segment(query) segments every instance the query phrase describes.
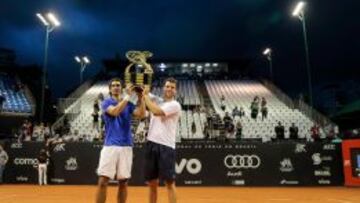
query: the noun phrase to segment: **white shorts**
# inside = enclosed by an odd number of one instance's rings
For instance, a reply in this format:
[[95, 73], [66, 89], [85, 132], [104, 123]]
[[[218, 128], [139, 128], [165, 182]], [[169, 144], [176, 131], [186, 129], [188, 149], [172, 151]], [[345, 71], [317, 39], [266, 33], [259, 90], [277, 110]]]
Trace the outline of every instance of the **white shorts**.
[[128, 179], [131, 177], [131, 173], [133, 157], [133, 151], [132, 147], [128, 146], [123, 147], [117, 146], [104, 146], [101, 151], [99, 163], [97, 171], [98, 176], [105, 176], [111, 178], [109, 179], [114, 179], [119, 180]]

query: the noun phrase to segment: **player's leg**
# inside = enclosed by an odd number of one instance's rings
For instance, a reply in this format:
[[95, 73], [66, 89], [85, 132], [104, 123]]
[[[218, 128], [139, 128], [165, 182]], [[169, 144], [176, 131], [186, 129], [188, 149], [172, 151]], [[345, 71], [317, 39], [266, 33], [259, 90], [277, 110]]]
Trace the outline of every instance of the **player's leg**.
[[44, 185], [47, 185], [47, 165], [44, 165], [43, 176]]
[[116, 169], [116, 162], [117, 158], [116, 157], [116, 153], [114, 147], [112, 147], [104, 146], [102, 150], [101, 151], [100, 157], [99, 164], [97, 171], [99, 177], [97, 186], [96, 199], [96, 203], [104, 203], [106, 200], [106, 196], [108, 183], [111, 177], [115, 177]]
[[158, 179], [155, 179], [147, 181], [149, 188], [149, 203], [156, 203], [157, 201], [157, 190], [159, 182]]
[[165, 180], [168, 195], [169, 203], [176, 203], [176, 199], [175, 180], [176, 175], [175, 170], [175, 166], [176, 156], [175, 149], [168, 147], [169, 146], [160, 145], [159, 162], [159, 174], [161, 179]]
[[98, 180], [98, 184], [96, 196], [96, 203], [105, 203], [106, 199], [107, 187], [109, 180], [109, 178], [104, 176], [100, 176]]
[[168, 194], [168, 197], [169, 203], [176, 203], [176, 193], [175, 180], [166, 180], [165, 182]]
[[118, 147], [117, 150], [117, 158], [118, 156], [117, 165], [117, 180], [119, 180], [117, 202], [120, 203], [125, 203], [127, 199], [128, 193], [128, 180], [130, 179], [131, 175], [132, 164], [133, 158], [133, 151], [132, 147], [128, 146], [130, 147]]
[[39, 164], [38, 167], [38, 181], [39, 185], [42, 185], [42, 173], [41, 164]]
[[145, 146], [145, 179], [149, 187], [149, 202], [152, 203], [156, 203], [157, 201], [157, 190], [159, 182], [158, 183], [159, 171], [159, 164], [158, 166], [159, 160], [159, 146], [155, 143], [148, 141]]
[[126, 179], [122, 180], [119, 180], [118, 191], [117, 202], [120, 203], [125, 203], [127, 199], [128, 193], [128, 180]]
[[44, 171], [45, 169], [44, 168], [44, 164], [39, 164], [39, 185], [44, 185], [45, 184], [44, 177], [45, 179], [44, 175]]

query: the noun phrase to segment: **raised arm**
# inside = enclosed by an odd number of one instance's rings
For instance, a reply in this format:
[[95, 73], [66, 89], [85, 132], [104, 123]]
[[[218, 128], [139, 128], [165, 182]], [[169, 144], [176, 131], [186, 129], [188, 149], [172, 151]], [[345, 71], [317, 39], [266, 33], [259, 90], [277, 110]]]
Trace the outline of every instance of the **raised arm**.
[[136, 118], [141, 119], [145, 117], [146, 108], [144, 98], [144, 91], [142, 91], [141, 95], [139, 92], [138, 97], [138, 101], [137, 106], [133, 113], [133, 116]]
[[149, 95], [149, 93], [150, 89], [146, 87], [144, 90], [144, 98], [145, 104], [148, 108], [150, 112], [154, 114], [156, 116], [165, 116], [165, 114], [163, 110], [154, 102], [151, 99]]
[[104, 110], [110, 115], [115, 117], [121, 114], [123, 110], [124, 110], [130, 99], [130, 95], [132, 94], [133, 90], [134, 87], [132, 85], [128, 85], [126, 88], [126, 92], [127, 94], [124, 98], [124, 99], [119, 102], [116, 106], [111, 105], [105, 109]]

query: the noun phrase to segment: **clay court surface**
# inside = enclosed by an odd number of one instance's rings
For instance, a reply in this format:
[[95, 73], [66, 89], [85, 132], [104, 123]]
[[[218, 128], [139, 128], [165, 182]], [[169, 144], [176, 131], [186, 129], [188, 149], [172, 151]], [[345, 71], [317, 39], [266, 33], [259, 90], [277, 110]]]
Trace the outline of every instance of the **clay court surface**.
[[[323, 202], [328, 203], [360, 203], [360, 188], [332, 187], [292, 187], [288, 188], [282, 187], [218, 187], [178, 187], [178, 203], [268, 203], [272, 203], [276, 202], [285, 203], [319, 203]], [[41, 187], [33, 185], [0, 185], [0, 203], [88, 203], [94, 202], [95, 186], [43, 186]], [[147, 203], [147, 187], [130, 187], [129, 192], [128, 203]], [[116, 187], [110, 186], [108, 192], [107, 203], [116, 203]], [[159, 203], [167, 203], [165, 188], [161, 188], [159, 192]]]

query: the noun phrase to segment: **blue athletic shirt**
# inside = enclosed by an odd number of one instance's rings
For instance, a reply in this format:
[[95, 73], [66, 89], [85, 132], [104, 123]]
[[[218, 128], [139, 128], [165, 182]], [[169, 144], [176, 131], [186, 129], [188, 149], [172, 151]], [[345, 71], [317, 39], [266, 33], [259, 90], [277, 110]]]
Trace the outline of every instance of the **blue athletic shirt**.
[[109, 106], [116, 106], [118, 103], [118, 101], [111, 97], [106, 99], [102, 103], [103, 118], [105, 123], [105, 139], [104, 146], [133, 146], [133, 139], [131, 133], [131, 122], [132, 114], [136, 106], [129, 101], [124, 109], [119, 115], [115, 117], [108, 114], [107, 110]]

